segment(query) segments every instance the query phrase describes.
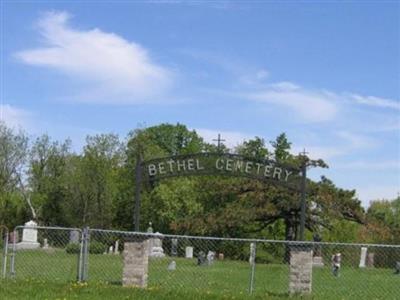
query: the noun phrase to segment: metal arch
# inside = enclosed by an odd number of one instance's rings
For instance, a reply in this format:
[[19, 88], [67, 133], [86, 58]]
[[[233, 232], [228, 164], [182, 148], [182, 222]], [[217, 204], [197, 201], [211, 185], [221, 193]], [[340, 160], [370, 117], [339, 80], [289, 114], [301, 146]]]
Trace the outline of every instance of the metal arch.
[[[197, 153], [183, 154], [171, 156], [154, 158], [149, 160], [143, 161], [139, 155], [137, 156], [135, 172], [135, 183], [136, 187], [135, 192], [134, 227], [135, 231], [139, 232], [141, 197], [141, 191], [142, 181], [150, 183], [169, 178], [187, 176], [222, 176], [242, 178], [248, 178], [274, 185], [280, 186], [301, 193], [301, 213], [305, 214], [304, 210], [305, 194], [306, 172], [303, 164], [297, 166], [279, 162], [269, 159], [258, 159], [237, 154], [210, 152], [201, 152]], [[258, 166], [257, 173], [240, 170], [240, 172], [224, 169], [217, 169], [215, 165], [218, 159], [229, 159], [234, 161], [238, 161], [255, 164], [259, 166], [262, 165], [266, 170], [267, 166], [276, 169], [281, 169], [280, 172], [286, 170], [293, 174], [291, 181], [287, 182], [289, 175], [286, 177], [286, 181], [282, 181], [279, 173], [279, 180], [275, 180], [275, 174], [271, 177], [262, 176], [259, 172], [260, 168]], [[175, 163], [181, 161], [188, 160], [192, 160], [196, 159], [199, 165], [198, 159], [203, 159], [209, 164], [207, 168], [200, 168], [197, 164], [197, 170], [193, 169], [188, 173], [185, 166], [185, 172], [174, 172], [170, 164], [170, 172], [165, 172], [158, 174], [151, 174], [147, 168], [147, 174], [143, 174], [145, 169], [152, 165], [155, 171], [155, 166], [171, 161]], [[214, 158], [214, 165], [211, 163]], [[305, 219], [304, 215], [301, 220]]]
[[225, 153], [211, 152], [198, 152], [196, 153], [186, 154], [182, 154], [170, 156], [153, 158], [145, 161], [141, 161], [141, 165], [143, 166], [150, 163], [156, 163], [160, 161], [171, 159], [182, 159], [196, 157], [212, 157], [210, 156], [221, 157], [238, 158], [243, 160], [267, 164], [268, 163], [272, 163], [278, 166], [286, 168], [294, 171], [301, 172], [301, 166], [296, 166], [285, 163], [278, 162], [274, 160], [270, 159], [259, 159], [252, 157], [242, 155], [238, 154]]

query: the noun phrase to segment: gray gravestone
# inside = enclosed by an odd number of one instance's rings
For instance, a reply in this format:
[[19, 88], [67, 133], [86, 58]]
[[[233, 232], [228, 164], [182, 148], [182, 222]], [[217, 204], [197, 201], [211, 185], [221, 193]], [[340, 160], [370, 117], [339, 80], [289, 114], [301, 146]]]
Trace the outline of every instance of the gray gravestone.
[[396, 262], [395, 270], [395, 274], [400, 274], [400, 261], [398, 262]]
[[178, 254], [178, 239], [174, 238], [171, 241], [171, 256], [177, 256]]
[[79, 243], [80, 237], [80, 232], [76, 230], [72, 230], [70, 231], [69, 242], [72, 243]]
[[167, 268], [167, 270], [172, 271], [176, 270], [176, 263], [175, 261], [171, 261]]
[[203, 251], [199, 251], [198, 255], [197, 256], [197, 265], [202, 266], [206, 264], [206, 256], [204, 252]]
[[367, 267], [374, 267], [374, 263], [375, 265], [374, 260], [375, 254], [373, 253], [368, 253], [367, 256], [367, 263], [366, 261]]

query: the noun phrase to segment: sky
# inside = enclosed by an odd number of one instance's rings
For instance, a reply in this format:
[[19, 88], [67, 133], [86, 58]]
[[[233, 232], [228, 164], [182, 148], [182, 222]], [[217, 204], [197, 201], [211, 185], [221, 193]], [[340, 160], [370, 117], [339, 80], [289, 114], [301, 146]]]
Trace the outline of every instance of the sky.
[[394, 199], [400, 191], [400, 2], [396, 1], [285, 1], [89, 1], [5, 1], [1, 1], [1, 90], [0, 119], [10, 127], [23, 129], [33, 138], [45, 133], [57, 140], [71, 139], [75, 150], [79, 151], [85, 143], [85, 136], [101, 133], [117, 133], [124, 139], [131, 129], [147, 127], [167, 122], [184, 124], [210, 142], [220, 133], [227, 146], [233, 147], [258, 135], [268, 143], [284, 131], [292, 143], [292, 152], [296, 154], [305, 149], [313, 159], [323, 158], [328, 164], [330, 169], [311, 169], [308, 175], [315, 180], [324, 174], [342, 188], [355, 190], [366, 208], [373, 199]]

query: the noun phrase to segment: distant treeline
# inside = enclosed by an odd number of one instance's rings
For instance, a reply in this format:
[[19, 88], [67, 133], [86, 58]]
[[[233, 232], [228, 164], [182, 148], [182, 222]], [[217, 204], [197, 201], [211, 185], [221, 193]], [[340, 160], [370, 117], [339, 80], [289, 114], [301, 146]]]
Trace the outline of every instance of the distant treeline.
[[[87, 137], [82, 153], [73, 153], [70, 141], [54, 141], [47, 134], [30, 141], [25, 132], [12, 129], [0, 122], [0, 223], [12, 228], [34, 218], [40, 225], [65, 226], [133, 230], [136, 158], [140, 156], [144, 159], [183, 154], [206, 152], [230, 152], [258, 159], [272, 159], [286, 164], [299, 164], [301, 157], [290, 154], [291, 144], [284, 133], [272, 140], [267, 148], [265, 141], [258, 137], [244, 142], [233, 149], [229, 149], [223, 144], [219, 147], [206, 142], [194, 131], [181, 124], [165, 124], [131, 131], [124, 140], [114, 134], [100, 134]], [[167, 233], [209, 235], [228, 237], [257, 237], [294, 240], [298, 237], [300, 215], [299, 196], [297, 192], [251, 179], [213, 176], [199, 176], [166, 179], [142, 190], [141, 229], [146, 229], [150, 221], [156, 231]], [[338, 187], [325, 176], [318, 181], [308, 179], [307, 212], [306, 224], [308, 240], [316, 233], [322, 236], [324, 241], [346, 241], [400, 243], [400, 199], [374, 201], [366, 212], [352, 190], [345, 190]], [[308, 168], [327, 167], [324, 161], [307, 159]]]

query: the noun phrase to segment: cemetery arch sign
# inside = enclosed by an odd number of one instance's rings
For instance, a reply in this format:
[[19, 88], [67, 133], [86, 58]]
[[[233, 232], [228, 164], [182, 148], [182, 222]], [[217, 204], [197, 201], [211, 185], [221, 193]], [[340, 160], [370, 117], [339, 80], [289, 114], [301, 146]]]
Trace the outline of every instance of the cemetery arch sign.
[[304, 233], [305, 213], [305, 196], [306, 168], [305, 164], [299, 167], [277, 162], [273, 160], [249, 158], [241, 155], [225, 153], [205, 152], [199, 153], [171, 156], [142, 161], [139, 156], [136, 165], [135, 176], [136, 178], [135, 183], [136, 187], [135, 192], [135, 214], [134, 219], [135, 227], [135, 231], [139, 231], [140, 215], [141, 191], [142, 182], [150, 183], [172, 177], [206, 175], [217, 175], [249, 178], [284, 187], [301, 193], [301, 214], [300, 237]]

